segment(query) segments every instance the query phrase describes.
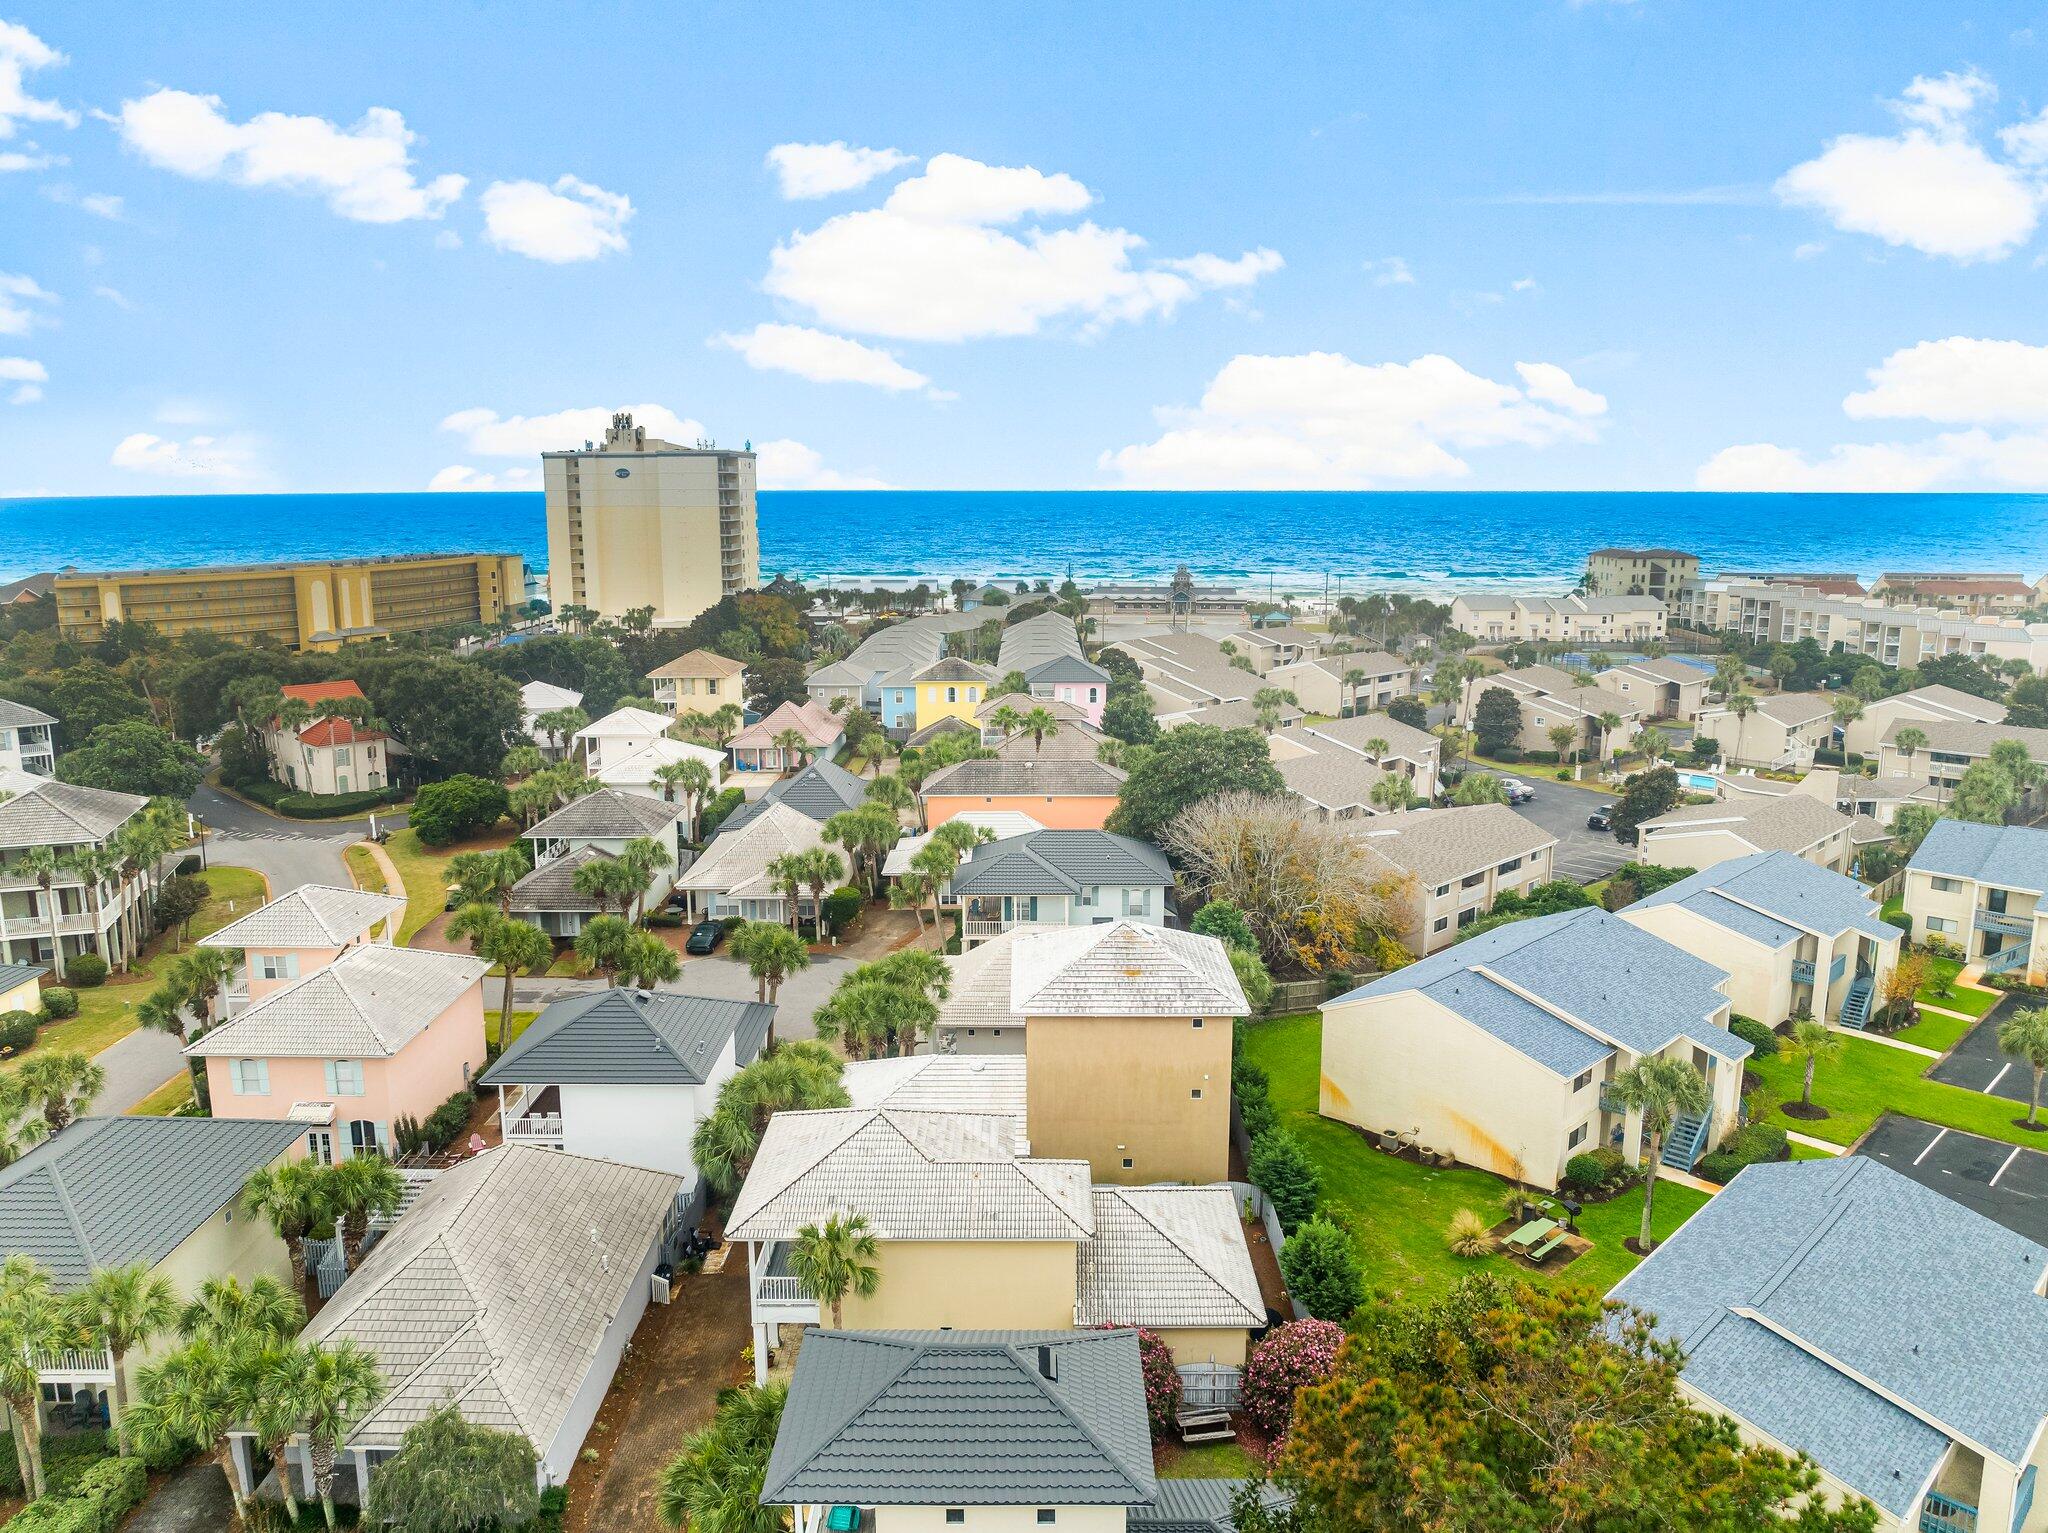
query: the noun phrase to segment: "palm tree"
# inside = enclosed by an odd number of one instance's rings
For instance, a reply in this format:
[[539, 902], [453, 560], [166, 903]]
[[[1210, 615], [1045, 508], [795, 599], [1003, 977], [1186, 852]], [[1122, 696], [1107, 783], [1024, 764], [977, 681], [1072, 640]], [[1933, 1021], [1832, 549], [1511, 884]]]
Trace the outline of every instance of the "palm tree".
[[40, 1112], [31, 1112], [32, 1106], [15, 1075], [0, 1075], [0, 1170], [12, 1164], [50, 1133], [47, 1122]]
[[706, 730], [716, 747], [721, 750], [725, 749], [745, 718], [743, 711], [737, 704], [725, 703], [704, 716]]
[[930, 873], [913, 866], [900, 875], [890, 890], [889, 901], [892, 909], [912, 908], [916, 915], [920, 934], [924, 928], [924, 905], [935, 898], [938, 882]]
[[1661, 1156], [1664, 1137], [1678, 1115], [1699, 1116], [1709, 1111], [1711, 1099], [1706, 1080], [1690, 1062], [1652, 1055], [1617, 1073], [1610, 1083], [1610, 1096], [1625, 1108], [1640, 1113], [1642, 1132], [1641, 1161], [1647, 1171], [1638, 1240], [1639, 1254], [1647, 1255], [1653, 1248], [1652, 1223], [1656, 1167]]
[[605, 974], [609, 984], [616, 985], [618, 969], [626, 957], [628, 940], [633, 934], [633, 928], [621, 918], [608, 915], [599, 915], [586, 922], [574, 943], [575, 952], [590, 966]]
[[1838, 732], [1842, 733], [1846, 765], [1846, 728], [1863, 715], [1863, 701], [1852, 692], [1843, 692], [1836, 695], [1832, 700], [1831, 709], [1834, 723]]
[[1414, 808], [1419, 801], [1419, 796], [1406, 776], [1389, 773], [1373, 784], [1369, 794], [1370, 804], [1384, 812], [1398, 812]]
[[0, 1400], [4, 1400], [12, 1420], [21, 1479], [30, 1500], [42, 1496], [45, 1490], [41, 1442], [41, 1385], [37, 1355], [62, 1351], [75, 1340], [75, 1328], [48, 1272], [27, 1255], [17, 1253], [0, 1262]]
[[1611, 755], [1612, 738], [1615, 731], [1621, 728], [1624, 722], [1619, 714], [1611, 710], [1603, 710], [1595, 719], [1601, 731], [1601, 755], [1603, 759]]
[[1378, 764], [1390, 748], [1389, 742], [1382, 737], [1374, 736], [1363, 742], [1362, 751], [1374, 764]]
[[869, 782], [866, 791], [866, 800], [881, 804], [898, 816], [913, 806], [914, 796], [908, 785], [896, 776], [879, 776]]
[[1014, 706], [1006, 702], [1001, 704], [990, 713], [988, 722], [999, 731], [1006, 741], [1024, 725], [1024, 715]]
[[780, 986], [788, 974], [810, 966], [809, 949], [794, 932], [778, 923], [751, 921], [745, 923], [734, 933], [729, 945], [732, 955], [747, 963], [750, 973], [757, 980], [757, 999], [771, 1004], [776, 1001]]
[[1345, 687], [1349, 689], [1348, 697], [1340, 711], [1347, 717], [1357, 712], [1358, 689], [1370, 679], [1367, 672], [1361, 668], [1354, 667], [1346, 670], [1342, 678]]
[[857, 869], [865, 865], [867, 890], [872, 895], [878, 887], [883, 860], [902, 835], [901, 828], [894, 813], [878, 802], [868, 801], [854, 809], [841, 811], [825, 821], [821, 831], [825, 839], [845, 847]]
[[833, 1215], [821, 1226], [810, 1224], [801, 1227], [789, 1251], [789, 1269], [807, 1295], [829, 1306], [833, 1330], [843, 1327], [843, 1302], [849, 1293], [862, 1298], [871, 1297], [878, 1289], [882, 1271], [877, 1264], [878, 1243], [863, 1215], [854, 1214], [849, 1217]]
[[235, 1465], [231, 1434], [241, 1428], [246, 1408], [230, 1366], [236, 1352], [233, 1338], [192, 1340], [139, 1372], [138, 1398], [128, 1414], [135, 1442], [145, 1454], [196, 1442], [212, 1453], [226, 1477], [239, 1521], [247, 1509]]
[[129, 1453], [125, 1357], [134, 1349], [175, 1327], [180, 1304], [169, 1280], [152, 1274], [149, 1264], [139, 1261], [123, 1268], [94, 1268], [86, 1283], [69, 1295], [67, 1301], [71, 1322], [93, 1345], [105, 1349], [111, 1360], [113, 1423], [120, 1457]]
[[621, 953], [618, 969], [618, 978], [623, 984], [649, 990], [659, 983], [678, 979], [682, 964], [674, 949], [652, 932], [635, 931], [630, 934]]
[[1744, 664], [1740, 657], [1732, 654], [1724, 654], [1716, 663], [1714, 674], [1715, 689], [1725, 700], [1731, 698], [1742, 686], [1746, 673]]
[[192, 1009], [197, 1013], [201, 1031], [211, 1025], [213, 1004], [241, 964], [243, 956], [240, 950], [201, 947], [179, 957], [170, 970], [170, 978]]
[[1804, 1060], [1801, 1106], [1812, 1107], [1811, 1096], [1817, 1064], [1824, 1060], [1831, 1062], [1841, 1056], [1845, 1047], [1844, 1042], [1822, 1022], [1809, 1018], [1803, 1018], [1794, 1022], [1787, 1043], [1789, 1053]]
[[505, 924], [505, 918], [494, 905], [473, 901], [462, 906], [449, 918], [443, 933], [449, 940], [467, 941], [474, 955], [480, 956], [498, 927]]
[[1568, 755], [1575, 755], [1582, 735], [1578, 726], [1562, 723], [1551, 727], [1545, 732], [1559, 760], [1563, 762]]
[[[105, 960], [104, 941], [99, 935], [101, 928], [100, 917], [103, 906], [102, 889], [107, 880], [120, 877], [124, 859], [119, 851], [109, 846], [79, 846], [65, 857], [64, 866], [82, 879], [85, 888], [91, 921], [94, 945], [101, 948], [100, 956]], [[126, 947], [123, 943], [124, 963]]]
[[873, 976], [867, 965], [849, 974], [813, 1016], [818, 1038], [843, 1042], [852, 1058], [869, 1058], [893, 1043], [899, 1054], [908, 1056], [938, 1018], [936, 1005], [922, 992]]
[[820, 942], [828, 938], [825, 898], [828, 887], [844, 882], [847, 872], [846, 864], [839, 854], [823, 846], [815, 846], [794, 855], [802, 870], [803, 881], [812, 893], [814, 923]]
[[2026, 1123], [2029, 1128], [2036, 1127], [2044, 1074], [2048, 1074], [2048, 1007], [2018, 1011], [2000, 1025], [1997, 1036], [2001, 1050], [2020, 1059], [2029, 1066], [2032, 1078], [2029, 1111]]
[[657, 769], [653, 777], [663, 788], [664, 799], [671, 799], [679, 793], [686, 807], [690, 840], [696, 841], [698, 821], [705, 800], [715, 784], [710, 768], [705, 762], [692, 758], [667, 764]]
[[33, 878], [38, 888], [39, 900], [47, 920], [55, 975], [60, 984], [65, 980], [65, 965], [59, 929], [57, 897], [54, 890], [55, 881], [63, 866], [63, 861], [51, 846], [28, 847], [12, 864], [16, 872]]
[[767, 864], [766, 871], [773, 885], [783, 892], [786, 902], [789, 928], [794, 933], [798, 923], [798, 906], [806, 878], [805, 867], [797, 853], [786, 853], [774, 858]]
[[404, 1179], [388, 1159], [379, 1154], [357, 1154], [325, 1170], [326, 1198], [342, 1234], [345, 1260], [350, 1271], [356, 1268], [367, 1239], [369, 1220], [374, 1215], [388, 1217], [398, 1210], [407, 1187]]
[[305, 1323], [304, 1304], [279, 1281], [266, 1275], [255, 1278], [246, 1288], [232, 1275], [206, 1279], [179, 1315], [177, 1329], [185, 1341], [202, 1341], [223, 1346], [238, 1337], [253, 1335], [276, 1338], [295, 1336]]
[[1023, 715], [1019, 723], [1019, 729], [1032, 735], [1034, 756], [1041, 752], [1044, 740], [1059, 733], [1060, 726], [1057, 718], [1051, 710], [1041, 705], [1033, 707]]
[[1897, 730], [1893, 741], [1894, 747], [1905, 759], [1906, 775], [1911, 775], [1912, 761], [1916, 753], [1928, 745], [1928, 737], [1923, 730], [1913, 725]]
[[303, 1292], [307, 1274], [306, 1238], [314, 1225], [332, 1212], [325, 1168], [303, 1160], [276, 1167], [264, 1167], [252, 1174], [244, 1185], [242, 1202], [249, 1212], [267, 1219], [288, 1248], [295, 1292]]
[[652, 837], [640, 836], [629, 839], [617, 857], [617, 866], [622, 870], [621, 883], [627, 892], [627, 915], [629, 920], [638, 918], [640, 907], [658, 871], [673, 865], [674, 857], [667, 847]]
[[596, 902], [600, 918], [606, 915], [613, 900], [618, 900], [623, 910], [627, 900], [628, 875], [614, 856], [595, 857], [576, 868], [572, 876], [572, 889], [578, 894]]
[[1727, 709], [1739, 721], [1735, 754], [1737, 760], [1745, 759], [1743, 749], [1747, 718], [1756, 711], [1757, 701], [1753, 694], [1739, 690], [1727, 700]]
[[448, 868], [449, 879], [461, 888], [466, 902], [494, 902], [501, 914], [509, 913], [509, 898], [513, 887], [531, 870], [525, 855], [516, 844], [498, 850], [463, 852], [451, 859]]
[[345, 1339], [332, 1347], [312, 1342], [276, 1355], [273, 1365], [281, 1376], [277, 1382], [279, 1396], [290, 1401], [307, 1440], [313, 1481], [328, 1528], [336, 1526], [333, 1492], [337, 1446], [386, 1391], [375, 1357], [356, 1342]]
[[520, 975], [537, 973], [547, 968], [553, 957], [553, 941], [540, 927], [525, 921], [504, 918], [494, 927], [479, 953], [503, 969], [503, 983], [496, 1049], [501, 1055], [509, 1042], [515, 982]]
[[236, 1402], [242, 1428], [254, 1438], [257, 1449], [270, 1463], [293, 1526], [298, 1523], [297, 1479], [286, 1453], [291, 1439], [299, 1427], [301, 1416], [290, 1388], [293, 1344], [286, 1338], [266, 1338], [233, 1344], [226, 1352], [227, 1389]]
[[685, 1439], [680, 1451], [663, 1467], [657, 1512], [666, 1527], [691, 1529], [693, 1533], [782, 1533], [785, 1521], [781, 1507], [761, 1506], [759, 1493], [786, 1401], [787, 1384], [778, 1381], [762, 1387], [721, 1390], [712, 1423]]
[[806, 764], [808, 744], [805, 736], [794, 727], [787, 727], [777, 733], [772, 742], [778, 753], [785, 775], [792, 774]]
[[51, 1134], [61, 1131], [74, 1119], [79, 1108], [90, 1101], [105, 1085], [105, 1070], [80, 1051], [45, 1053], [39, 1050], [24, 1061], [16, 1076], [27, 1103], [40, 1112]]

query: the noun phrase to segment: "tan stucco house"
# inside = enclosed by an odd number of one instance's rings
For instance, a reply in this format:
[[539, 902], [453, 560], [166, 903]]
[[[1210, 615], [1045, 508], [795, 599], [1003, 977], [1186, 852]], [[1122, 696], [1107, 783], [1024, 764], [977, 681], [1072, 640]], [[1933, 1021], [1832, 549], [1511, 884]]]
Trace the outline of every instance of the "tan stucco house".
[[1990, 973], [2025, 974], [2033, 984], [2048, 978], [2048, 830], [1939, 819], [1907, 865], [1903, 901], [1916, 940], [1940, 937]]
[[1722, 802], [1684, 806], [1639, 826], [1638, 859], [1654, 866], [1704, 869], [1728, 859], [1774, 850], [1787, 851], [1836, 872], [1847, 872], [1852, 860], [1854, 822], [1824, 798], [1790, 791], [1774, 796], [1745, 795]]
[[1643, 711], [1646, 718], [1692, 723], [1704, 706], [1712, 674], [1699, 666], [1668, 657], [1631, 661], [1596, 672], [1593, 685], [1603, 690], [1612, 691]]
[[691, 714], [709, 714], [728, 704], [744, 709], [746, 676], [745, 663], [706, 649], [695, 649], [646, 673], [653, 685], [652, 696], [658, 701], [669, 704], [678, 719]]
[[1415, 810], [1376, 816], [1356, 826], [1356, 840], [1404, 877], [1400, 897], [1403, 913], [1400, 940], [1410, 951], [1421, 956], [1452, 944], [1460, 931], [1491, 911], [1499, 893], [1520, 892], [1551, 879], [1556, 837], [1505, 804], [1488, 804]]
[[1802, 772], [1814, 766], [1815, 752], [1831, 743], [1834, 729], [1834, 697], [1825, 693], [1777, 693], [1753, 698], [1754, 708], [1745, 719], [1725, 704], [1704, 708], [1698, 715], [1696, 738], [1711, 738], [1718, 743], [1723, 761], [1733, 764]]
[[[1525, 753], [1555, 751], [1550, 730], [1564, 725], [1574, 729], [1578, 753], [1585, 759], [1607, 759], [1626, 748], [1642, 728], [1648, 709], [1615, 691], [1583, 685], [1571, 674], [1544, 664], [1466, 678], [1456, 720], [1467, 729], [1474, 728], [1480, 698], [1493, 689], [1505, 690], [1514, 697], [1519, 709], [1519, 725], [1514, 744]], [[1599, 723], [1604, 714], [1620, 720], [1611, 731]]]
[[1995, 725], [2004, 721], [2008, 710], [2003, 704], [1943, 685], [1927, 685], [1862, 704], [1862, 713], [1844, 727], [1846, 750], [1868, 757], [1876, 755], [1880, 738], [1892, 724], [1903, 721], [1946, 724], [1955, 722]]

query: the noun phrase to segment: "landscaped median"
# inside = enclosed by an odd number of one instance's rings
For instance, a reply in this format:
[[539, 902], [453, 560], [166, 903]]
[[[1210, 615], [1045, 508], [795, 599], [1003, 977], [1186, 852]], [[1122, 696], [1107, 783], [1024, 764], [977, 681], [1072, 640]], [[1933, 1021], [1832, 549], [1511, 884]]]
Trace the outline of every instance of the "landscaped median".
[[1786, 1047], [1770, 1058], [1751, 1058], [1749, 1069], [1761, 1083], [1761, 1098], [1774, 1104], [1761, 1114], [1764, 1121], [1842, 1146], [1854, 1145], [1887, 1111], [2035, 1149], [2048, 1149], [2048, 1133], [2031, 1133], [2014, 1123], [2027, 1112], [2024, 1103], [1923, 1078], [1932, 1061], [1921, 1055], [1851, 1034], [1836, 1034], [1843, 1047], [1839, 1058], [1817, 1063], [1812, 1101], [1829, 1115], [1818, 1119], [1787, 1116], [1781, 1104], [1800, 1102], [1805, 1063]]
[[[1366, 1284], [1412, 1296], [1445, 1293], [1464, 1275], [1483, 1268], [1530, 1281], [1582, 1284], [1604, 1292], [1638, 1261], [1623, 1245], [1640, 1224], [1643, 1194], [1640, 1188], [1586, 1208], [1577, 1220], [1579, 1232], [1593, 1243], [1590, 1251], [1565, 1267], [1535, 1271], [1497, 1255], [1466, 1259], [1451, 1255], [1445, 1234], [1456, 1212], [1469, 1208], [1491, 1223], [1500, 1218], [1509, 1183], [1488, 1173], [1466, 1168], [1435, 1169], [1379, 1151], [1357, 1130], [1317, 1114], [1322, 1016], [1313, 1013], [1242, 1025], [1244, 1059], [1267, 1072], [1273, 1106], [1320, 1174], [1322, 1205], [1350, 1231]], [[1665, 1239], [1707, 1200], [1707, 1194], [1667, 1180], [1657, 1187], [1654, 1210], [1655, 1236]]]

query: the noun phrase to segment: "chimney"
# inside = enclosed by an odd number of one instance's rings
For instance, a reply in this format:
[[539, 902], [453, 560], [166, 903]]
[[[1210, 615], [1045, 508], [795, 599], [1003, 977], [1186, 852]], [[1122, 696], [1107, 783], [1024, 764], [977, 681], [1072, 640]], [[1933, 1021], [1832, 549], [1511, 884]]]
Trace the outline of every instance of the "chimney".
[[1050, 1344], [1042, 1344], [1037, 1347], [1038, 1370], [1042, 1378], [1052, 1382], [1057, 1379], [1056, 1353]]

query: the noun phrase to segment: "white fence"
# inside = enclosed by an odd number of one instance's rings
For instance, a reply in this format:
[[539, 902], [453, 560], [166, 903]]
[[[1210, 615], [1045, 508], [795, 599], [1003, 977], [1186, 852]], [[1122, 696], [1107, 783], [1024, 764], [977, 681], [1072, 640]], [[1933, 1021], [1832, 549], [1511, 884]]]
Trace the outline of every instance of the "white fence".
[[1242, 1371], [1235, 1366], [1214, 1364], [1179, 1365], [1178, 1371], [1182, 1382], [1182, 1410], [1188, 1412], [1215, 1410], [1235, 1411], [1240, 1408]]

